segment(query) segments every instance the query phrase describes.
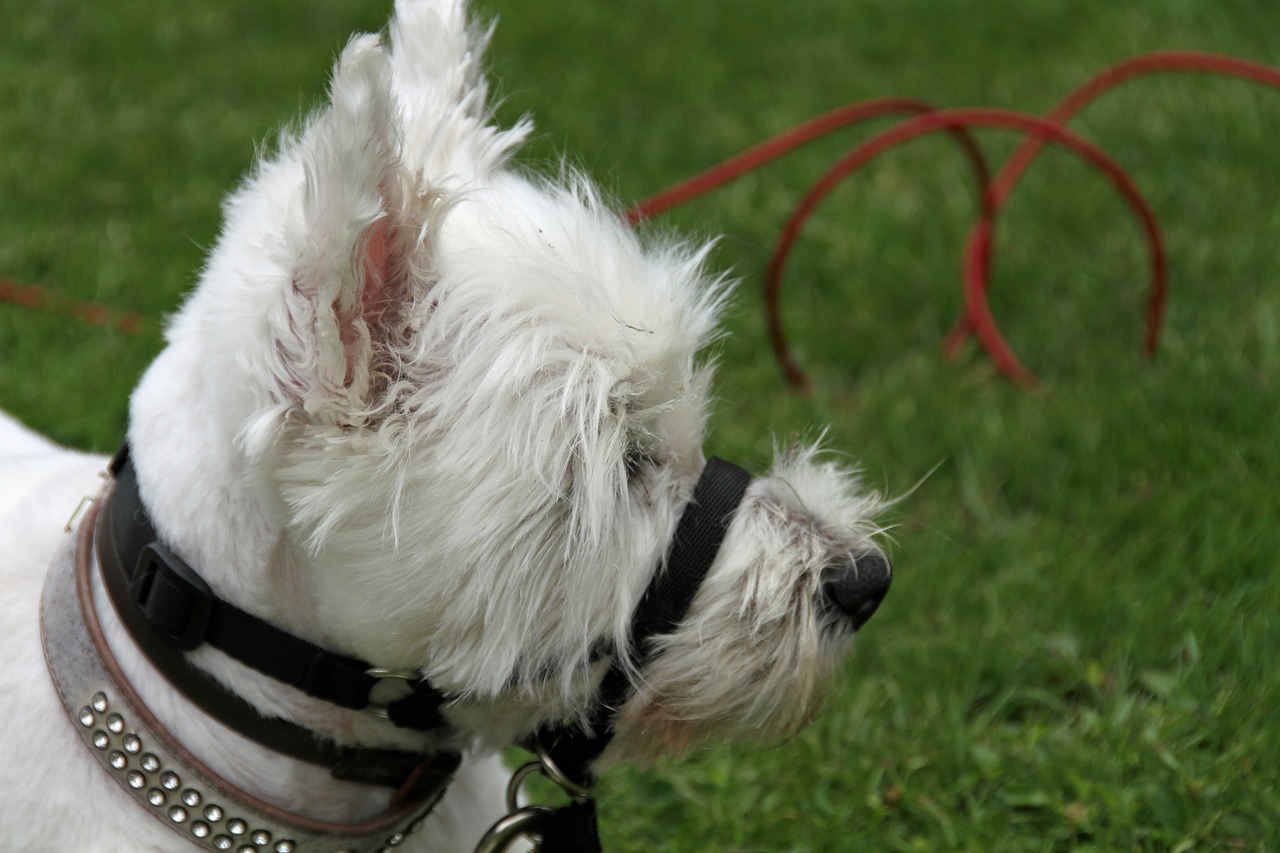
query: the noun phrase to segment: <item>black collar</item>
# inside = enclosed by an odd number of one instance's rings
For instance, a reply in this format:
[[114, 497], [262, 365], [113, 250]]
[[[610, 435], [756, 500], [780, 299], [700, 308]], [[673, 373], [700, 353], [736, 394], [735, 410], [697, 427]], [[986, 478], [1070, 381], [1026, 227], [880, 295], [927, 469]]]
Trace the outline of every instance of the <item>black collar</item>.
[[[461, 759], [455, 751], [424, 755], [404, 751], [347, 747], [287, 721], [268, 718], [185, 659], [185, 653], [207, 643], [255, 669], [310, 696], [347, 708], [374, 710], [402, 728], [449, 733], [441, 708], [450, 699], [417, 673], [394, 672], [322, 648], [274, 626], [215, 596], [199, 574], [161, 543], [141, 499], [126, 442], [109, 465], [116, 484], [97, 523], [97, 550], [109, 595], [127, 630], [151, 661], [174, 686], [207, 713], [243, 735], [274, 751], [329, 769], [335, 778], [395, 788], [397, 803], [424, 800], [447, 786]], [[588, 767], [612, 741], [616, 714], [633, 691], [628, 672], [642, 670], [657, 653], [651, 639], [677, 628], [711, 566], [752, 476], [734, 464], [712, 457], [707, 463], [678, 524], [665, 570], [656, 573], [634, 614], [630, 636], [631, 667], [619, 653], [604, 678], [586, 718], [589, 724], [552, 726], [535, 733], [529, 743], [552, 760], [570, 780], [588, 790], [595, 780]], [[413, 692], [383, 707], [371, 703], [370, 691], [382, 677], [405, 678]]]
[[[263, 717], [255, 708], [186, 661], [185, 653], [206, 643], [257, 670], [308, 695], [347, 708], [376, 710], [403, 728], [448, 733], [441, 708], [448, 698], [417, 674], [391, 672], [352, 657], [330, 652], [268, 623], [215, 596], [201, 577], [160, 541], [141, 499], [126, 443], [108, 467], [116, 484], [98, 521], [97, 550], [109, 597], [134, 640], [169, 682], [204, 711], [232, 729], [270, 749], [329, 769], [335, 778], [396, 788], [398, 802], [421, 800], [448, 784], [461, 759], [452, 751], [423, 755], [404, 751], [343, 746], [308, 729], [280, 719]], [[412, 693], [383, 707], [371, 706], [370, 693], [382, 677], [411, 678]]]

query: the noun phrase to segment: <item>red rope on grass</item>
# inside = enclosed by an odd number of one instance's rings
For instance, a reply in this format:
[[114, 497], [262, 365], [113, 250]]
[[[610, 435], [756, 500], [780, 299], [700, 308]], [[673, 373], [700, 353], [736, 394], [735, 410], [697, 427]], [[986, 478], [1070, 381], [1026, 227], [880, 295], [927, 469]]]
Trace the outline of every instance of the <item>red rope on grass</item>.
[[[623, 214], [630, 223], [636, 224], [700, 196], [807, 144], [841, 129], [886, 116], [925, 113], [936, 108], [927, 102], [911, 98], [880, 98], [859, 102], [829, 111], [794, 128], [770, 138], [735, 156], [631, 207]], [[134, 312], [123, 313], [112, 323], [112, 309], [89, 302], [76, 302], [67, 307], [39, 285], [22, 285], [0, 278], [0, 301], [36, 308], [51, 308], [102, 326], [113, 326], [127, 333], [136, 332], [142, 325], [142, 317]], [[961, 127], [952, 131], [972, 165], [981, 196], [990, 182], [990, 168], [981, 150], [968, 132]]]
[[[778, 242], [765, 283], [766, 309], [771, 344], [791, 386], [806, 387], [808, 380], [790, 355], [781, 324], [779, 295], [782, 272], [794, 242], [813, 209], [838, 182], [887, 149], [925, 134], [945, 129], [961, 142], [981, 189], [982, 206], [967, 239], [963, 264], [965, 311], [945, 340], [944, 350], [951, 355], [972, 332], [1000, 370], [1015, 381], [1028, 385], [1036, 382], [1009, 347], [990, 312], [987, 298], [992, 265], [992, 238], [997, 217], [1024, 171], [1049, 142], [1070, 148], [1105, 173], [1126, 198], [1146, 230], [1152, 266], [1152, 292], [1148, 310], [1145, 346], [1149, 355], [1156, 351], [1167, 295], [1167, 273], [1162, 236], [1153, 213], [1130, 177], [1097, 147], [1063, 128], [1066, 122], [1104, 92], [1132, 78], [1158, 72], [1191, 71], [1235, 77], [1280, 88], [1280, 70], [1263, 64], [1216, 54], [1190, 51], [1165, 51], [1138, 56], [1112, 66], [1074, 90], [1043, 119], [1009, 110], [979, 108], [939, 111], [926, 102], [907, 98], [884, 98], [860, 102], [831, 111], [769, 139], [630, 208], [624, 215], [635, 224], [701, 195], [837, 129], [888, 115], [918, 114], [854, 148], [823, 175], [794, 210]], [[0, 277], [0, 300], [33, 308], [55, 310], [101, 326], [113, 327], [130, 334], [140, 330], [145, 318], [135, 312], [118, 312], [94, 302], [64, 300], [37, 285], [23, 285]], [[968, 131], [974, 125], [1019, 130], [1028, 134], [992, 182], [985, 158]]]
[[102, 304], [84, 300], [68, 300], [57, 296], [39, 285], [19, 283], [0, 276], [0, 302], [7, 302], [33, 309], [44, 309], [56, 311], [105, 328], [114, 328], [126, 334], [134, 334], [140, 330], [144, 322], [142, 315], [133, 311], [119, 312]]
[[[770, 344], [790, 386], [802, 390], [808, 389], [808, 379], [791, 355], [782, 326], [779, 295], [781, 279], [788, 256], [804, 224], [817, 205], [839, 182], [887, 150], [925, 134], [961, 128], [988, 127], [1020, 131], [1068, 148], [1102, 171], [1128, 201], [1146, 234], [1154, 270], [1163, 271], [1165, 254], [1162, 235], [1152, 210], [1130, 176], [1100, 148], [1049, 119], [1015, 111], [995, 108], [963, 108], [935, 111], [902, 122], [870, 138], [845, 155], [820, 178], [798, 204], [783, 229], [766, 277], [765, 288], [766, 315]], [[984, 344], [1002, 340], [985, 302], [980, 296], [966, 300], [967, 320]], [[1017, 383], [1032, 384], [1035, 378], [1023, 368], [1011, 352], [992, 345], [987, 348], [998, 368]], [[990, 189], [983, 203], [983, 222], [994, 222]]]
[[[702, 195], [834, 131], [873, 119], [895, 115], [927, 113], [936, 109], [934, 105], [922, 100], [910, 98], [881, 98], [862, 101], [832, 110], [756, 145], [722, 163], [701, 172], [629, 208], [624, 215], [634, 225]], [[990, 170], [983, 153], [969, 133], [963, 127], [951, 129], [972, 164], [980, 188], [984, 193], [990, 181]]]
[[[944, 341], [944, 352], [953, 357], [970, 332], [975, 333], [988, 354], [1014, 376], [1024, 380], [1031, 377], [1013, 353], [993, 320], [982, 327], [974, 327], [972, 319], [975, 315], [991, 318], [987, 300], [991, 274], [992, 239], [995, 219], [1025, 171], [1047, 144], [1043, 137], [1027, 136], [1001, 167], [990, 187], [989, 202], [970, 231], [966, 244], [963, 263], [966, 309]], [[1130, 79], [1160, 72], [1196, 72], [1238, 78], [1280, 89], [1280, 70], [1261, 63], [1218, 54], [1193, 51], [1162, 51], [1137, 56], [1113, 65], [1070, 92], [1045, 117], [1053, 123], [1064, 124], [1104, 93]], [[1158, 268], [1153, 259], [1152, 290], [1148, 309], [1144, 349], [1153, 358], [1158, 346], [1167, 296], [1167, 270], [1162, 263]]]

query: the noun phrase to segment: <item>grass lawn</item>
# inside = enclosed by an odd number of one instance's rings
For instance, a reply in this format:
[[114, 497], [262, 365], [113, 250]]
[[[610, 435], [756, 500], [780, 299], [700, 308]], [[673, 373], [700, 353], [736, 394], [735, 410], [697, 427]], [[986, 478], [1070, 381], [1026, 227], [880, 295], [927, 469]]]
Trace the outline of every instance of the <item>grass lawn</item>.
[[[948, 139], [924, 139], [883, 157], [825, 202], [796, 252], [783, 290], [789, 335], [816, 388], [805, 398], [786, 390], [766, 346], [758, 283], [779, 225], [800, 193], [861, 131], [823, 142], [653, 224], [702, 236], [725, 234], [716, 258], [744, 279], [721, 354], [721, 399], [708, 450], [762, 467], [775, 440], [827, 430], [827, 444], [860, 460], [873, 484], [905, 497], [895, 511], [895, 589], [865, 635], [827, 712], [796, 741], [766, 748], [723, 748], [605, 777], [600, 798], [608, 851], [1280, 850], [1280, 497], [1280, 210], [1280, 93], [1201, 76], [1163, 75], [1114, 91], [1073, 125], [1131, 169], [1166, 226], [1173, 279], [1164, 342], [1154, 363], [1138, 356], [1146, 291], [1144, 246], [1131, 217], [1105, 181], [1069, 155], [1053, 151], [1035, 165], [1002, 219], [992, 306], [1012, 344], [1046, 385], [1032, 394], [1003, 381], [975, 348], [944, 362], [938, 348], [959, 308], [958, 258], [974, 199], [964, 161]], [[61, 441], [109, 451], [124, 431], [127, 393], [160, 345], [159, 322], [190, 285], [218, 228], [218, 204], [274, 130], [320, 97], [332, 57], [352, 30], [381, 28], [389, 1], [207, 0], [0, 4], [0, 276], [142, 312], [150, 321], [137, 336], [0, 304], [0, 405]], [[551, 170], [567, 155], [625, 204], [825, 109], [870, 96], [912, 95], [946, 105], [996, 105], [1039, 111], [1105, 64], [1148, 49], [1216, 50], [1280, 65], [1280, 13], [1272, 0], [985, 0], [847, 0], [609, 3], [484, 0], [481, 10], [502, 18], [491, 53], [504, 121], [532, 111], [540, 128], [524, 162]], [[996, 163], [1015, 139], [986, 131], [979, 138]]]

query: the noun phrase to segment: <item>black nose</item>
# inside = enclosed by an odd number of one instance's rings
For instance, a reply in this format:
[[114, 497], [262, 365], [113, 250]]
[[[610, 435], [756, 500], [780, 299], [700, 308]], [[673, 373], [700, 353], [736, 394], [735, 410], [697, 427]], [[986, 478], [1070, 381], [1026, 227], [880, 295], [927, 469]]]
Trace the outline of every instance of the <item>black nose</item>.
[[823, 591], [828, 601], [839, 614], [848, 619], [855, 631], [861, 628], [872, 616], [887, 593], [891, 583], [892, 571], [888, 558], [878, 549], [872, 548], [855, 554], [826, 569]]

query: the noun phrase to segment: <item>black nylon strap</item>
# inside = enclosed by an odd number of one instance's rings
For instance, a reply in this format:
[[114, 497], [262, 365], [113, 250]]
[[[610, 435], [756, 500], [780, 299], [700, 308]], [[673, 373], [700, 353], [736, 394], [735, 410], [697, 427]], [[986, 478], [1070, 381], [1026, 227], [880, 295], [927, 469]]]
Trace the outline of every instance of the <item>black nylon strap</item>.
[[112, 461], [117, 484], [108, 512], [118, 533], [126, 534], [117, 555], [135, 603], [155, 632], [181, 649], [191, 650], [206, 642], [251, 667], [310, 696], [351, 709], [365, 709], [376, 678], [367, 674], [371, 665], [355, 658], [328, 651], [278, 628], [222, 599], [217, 598], [193, 570], [161, 544], [141, 501], [133, 468], [127, 461], [127, 451]]
[[412, 694], [387, 705], [387, 716], [391, 722], [399, 727], [425, 731], [441, 728], [448, 725], [441, 709], [448, 700], [447, 696], [432, 686], [429, 682], [424, 680], [417, 683]]
[[[358, 710], [369, 705], [369, 692], [378, 679], [368, 675], [369, 663], [321, 649], [217, 598], [195, 572], [160, 543], [141, 500], [126, 444], [109, 466], [116, 485], [98, 519], [97, 550], [106, 588], [119, 615], [140, 648], [174, 686], [213, 717], [267, 748], [330, 769], [334, 777], [399, 788], [401, 800], [415, 801], [434, 786], [447, 784], [458, 764], [458, 755], [447, 752], [429, 757], [406, 751], [344, 747], [294, 723], [268, 718], [187, 661], [184, 652], [207, 642], [267, 675], [320, 699]], [[392, 721], [403, 727], [430, 730], [447, 725], [440, 708], [448, 698], [424, 681], [414, 685], [414, 693], [396, 703], [413, 710]]]
[[[630, 638], [634, 668], [643, 669], [656, 655], [653, 638], [673, 632], [680, 624], [717, 555], [737, 509], [752, 479], [748, 471], [714, 456], [708, 460], [674, 534], [666, 569], [655, 574], [633, 616]], [[632, 690], [626, 669], [620, 656], [603, 678], [590, 717], [592, 735], [579, 727], [559, 727], [543, 730], [535, 735], [561, 771], [580, 784], [589, 785], [592, 779], [587, 765], [601, 754], [613, 738], [613, 719]]]
[[602, 853], [602, 849], [598, 834], [596, 805], [592, 799], [574, 801], [553, 811], [538, 824], [537, 831], [540, 841], [537, 849], [549, 853]]
[[685, 509], [675, 532], [666, 570], [658, 573], [647, 589], [633, 616], [631, 639], [636, 668], [641, 668], [651, 661], [654, 653], [650, 640], [657, 636], [670, 633], [680, 624], [719, 551], [736, 510], [751, 480], [751, 475], [743, 469], [720, 458], [713, 457], [708, 460], [696, 486], [690, 503]]
[[366, 673], [371, 667], [360, 660], [321, 649], [223, 601], [219, 601], [212, 613], [204, 640], [218, 649], [280, 682], [294, 686], [310, 696], [347, 708], [357, 710], [365, 708], [376, 679]]

